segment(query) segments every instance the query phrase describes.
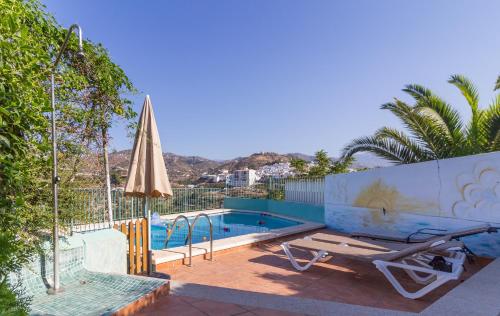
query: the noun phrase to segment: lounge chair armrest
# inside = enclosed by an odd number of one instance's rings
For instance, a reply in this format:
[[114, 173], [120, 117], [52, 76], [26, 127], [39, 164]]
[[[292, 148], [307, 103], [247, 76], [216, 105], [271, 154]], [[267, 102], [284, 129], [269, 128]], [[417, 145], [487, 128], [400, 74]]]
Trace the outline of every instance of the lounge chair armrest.
[[372, 261], [378, 269], [380, 267], [382, 266], [387, 267], [392, 267], [399, 268], [405, 270], [410, 270], [424, 273], [438, 275], [440, 271], [434, 270], [429, 268], [425, 268], [425, 267], [406, 264], [395, 262], [391, 262], [379, 260]]
[[406, 239], [406, 242], [409, 243], [412, 241], [412, 237], [419, 235], [425, 235], [438, 236], [442, 236], [448, 231], [444, 229], [430, 228], [422, 228], [408, 235]]
[[405, 270], [409, 270], [428, 274], [441, 275], [451, 275], [449, 274], [457, 275], [457, 270], [460, 275], [466, 257], [465, 254], [461, 254], [454, 258], [444, 257], [444, 259], [452, 264], [452, 272], [446, 272], [420, 266], [413, 265], [405, 263], [387, 261], [379, 260], [374, 260], [373, 262], [378, 268], [382, 266], [387, 267], [392, 267], [399, 268]]

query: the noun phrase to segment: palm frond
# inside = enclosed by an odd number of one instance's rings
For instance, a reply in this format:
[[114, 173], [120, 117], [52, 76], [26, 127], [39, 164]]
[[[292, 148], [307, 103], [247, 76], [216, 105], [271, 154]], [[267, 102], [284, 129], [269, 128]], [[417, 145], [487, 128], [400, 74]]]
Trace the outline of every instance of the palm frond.
[[495, 151], [500, 150], [500, 93], [496, 97], [490, 106], [483, 112], [483, 119], [481, 123], [482, 133], [485, 137], [487, 142], [486, 145], [490, 151]]
[[469, 79], [462, 75], [452, 75], [448, 82], [456, 86], [461, 92], [466, 99], [471, 109], [472, 115], [470, 121], [464, 129], [463, 133], [466, 138], [466, 143], [469, 148], [468, 151], [469, 154], [474, 154], [482, 152], [481, 145], [483, 141], [482, 138], [480, 123], [482, 119], [482, 112], [479, 108], [479, 98], [477, 90], [473, 83]]
[[461, 92], [466, 99], [473, 112], [477, 111], [479, 102], [479, 95], [477, 89], [473, 83], [469, 79], [462, 75], [455, 74], [451, 76], [448, 82], [456, 86]]
[[[479, 97], [477, 89], [469, 79], [461, 75], [454, 75], [450, 77], [449, 82], [458, 88], [466, 99], [472, 111], [472, 118], [466, 125], [457, 110], [423, 86], [415, 84], [405, 86], [403, 90], [415, 99], [415, 105], [410, 105], [398, 99], [382, 105], [381, 109], [388, 110], [402, 121], [404, 127], [408, 130], [407, 134], [392, 128], [386, 127], [381, 128], [372, 136], [355, 139], [343, 149], [343, 157], [349, 157], [358, 152], [368, 151], [395, 163], [410, 163], [422, 161], [468, 155], [484, 152], [500, 150], [500, 93], [486, 111], [479, 108]], [[500, 77], [499, 75], [495, 89], [500, 89]]]
[[420, 114], [419, 111], [408, 105], [402, 101], [395, 99], [395, 101], [381, 106], [382, 109], [386, 109], [390, 111], [399, 118], [412, 135], [420, 145], [430, 152], [434, 152], [437, 158], [442, 158], [448, 156], [453, 141], [435, 121], [428, 117]]
[[406, 85], [403, 91], [407, 93], [412, 96], [412, 97], [418, 101], [419, 100], [431, 97], [433, 94], [431, 90], [423, 86], [416, 84], [408, 84], [410, 85]]
[[462, 132], [463, 124], [461, 120], [459, 112], [454, 109], [442, 99], [435, 95], [431, 90], [416, 84], [408, 85], [402, 90], [412, 96], [416, 101], [414, 108], [422, 115], [426, 116], [435, 121], [436, 124], [441, 126], [442, 132], [447, 134], [453, 141], [458, 143], [463, 142], [463, 134]]
[[414, 140], [402, 132], [392, 128], [387, 127], [383, 127], [375, 132], [374, 137], [380, 140], [389, 139], [394, 141], [400, 144], [405, 147], [414, 154], [415, 157], [418, 157], [419, 161], [423, 161], [435, 159], [433, 153], [428, 150], [424, 148], [418, 143]]
[[380, 157], [395, 163], [404, 164], [419, 162], [419, 158], [415, 156], [413, 152], [404, 146], [391, 139], [380, 139], [372, 136], [370, 137], [363, 137], [355, 139], [343, 149], [342, 159], [346, 159], [353, 156], [355, 153], [362, 152], [370, 152]]

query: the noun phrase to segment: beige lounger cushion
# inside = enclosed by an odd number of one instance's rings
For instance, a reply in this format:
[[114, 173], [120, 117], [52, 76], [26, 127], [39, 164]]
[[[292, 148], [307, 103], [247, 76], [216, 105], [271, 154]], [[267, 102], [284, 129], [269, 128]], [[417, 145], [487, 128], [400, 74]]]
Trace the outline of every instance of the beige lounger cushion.
[[327, 242], [337, 244], [346, 244], [352, 246], [360, 247], [383, 251], [395, 250], [384, 246], [381, 246], [376, 243], [369, 242], [365, 242], [361, 240], [343, 236], [327, 234], [323, 233], [317, 233], [312, 235], [308, 236], [310, 238], [317, 241], [323, 242]]
[[[351, 237], [358, 237], [370, 239], [384, 240], [388, 240], [402, 243], [406, 243], [407, 241], [407, 236], [401, 235], [403, 234], [397, 234], [393, 232], [389, 232], [386, 234], [381, 234], [369, 232], [355, 232], [351, 234]], [[424, 237], [419, 239], [418, 240], [426, 241], [428, 237]]]
[[326, 251], [332, 254], [338, 254], [343, 256], [352, 257], [360, 260], [373, 261], [375, 256], [380, 255], [385, 255], [389, 252], [379, 250], [363, 248], [356, 247], [344, 246], [327, 242], [323, 242], [314, 240], [299, 239], [288, 242], [288, 245], [293, 247], [316, 251]]
[[[351, 234], [351, 237], [359, 237], [371, 239], [375, 239], [393, 241], [406, 243], [408, 236], [406, 236], [392, 232], [386, 234], [365, 232], [355, 232]], [[486, 232], [492, 227], [488, 224], [480, 224], [480, 225], [468, 227], [449, 232], [447, 232], [447, 235], [450, 235], [452, 239], [475, 234]], [[425, 242], [435, 237], [431, 235], [424, 235], [425, 236], [419, 235], [413, 236], [411, 239], [412, 242]]]
[[[384, 241], [376, 240], [362, 238], [356, 240], [364, 241], [371, 244], [391, 250], [400, 250], [404, 249], [409, 245], [406, 243], [394, 242], [388, 241]], [[443, 247], [439, 247], [439, 246], [433, 248], [433, 251], [443, 251], [450, 248], [462, 248], [466, 245], [461, 241], [454, 240], [452, 241], [448, 241]], [[438, 248], [438, 250], [435, 249]]]
[[[420, 252], [431, 251], [433, 243], [437, 241], [447, 242], [449, 240], [449, 236], [444, 236], [424, 243], [412, 244], [400, 250], [388, 250], [383, 248], [379, 249], [363, 247], [344, 245], [328, 242], [324, 242], [315, 240], [299, 239], [288, 242], [289, 246], [316, 251], [327, 251], [333, 255], [337, 254], [359, 260], [368, 261], [378, 260], [391, 261], [401, 259]], [[438, 246], [442, 247], [442, 243]]]
[[[377, 241], [369, 239], [357, 239], [343, 236], [321, 233], [317, 233], [307, 237], [317, 241], [328, 242], [338, 244], [346, 244], [352, 246], [377, 250], [386, 251], [396, 250], [399, 251], [407, 248], [409, 244], [403, 243], [394, 242], [386, 241]], [[447, 244], [447, 248], [442, 249], [445, 250], [448, 248], [455, 247], [463, 248], [464, 244], [460, 241], [455, 241]], [[443, 239], [443, 237], [433, 237], [432, 240], [438, 240]]]
[[473, 226], [451, 232], [449, 234], [452, 238], [456, 238], [465, 236], [472, 235], [480, 233], [487, 232], [491, 226], [488, 224], [480, 224], [482, 225]]

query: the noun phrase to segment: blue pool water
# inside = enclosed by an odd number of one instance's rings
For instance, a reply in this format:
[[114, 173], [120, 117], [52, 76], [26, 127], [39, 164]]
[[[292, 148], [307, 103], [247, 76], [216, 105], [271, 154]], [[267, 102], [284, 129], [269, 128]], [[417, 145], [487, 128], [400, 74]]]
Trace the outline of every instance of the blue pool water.
[[[299, 222], [261, 213], [256, 213], [233, 211], [228, 212], [213, 214], [209, 216], [212, 222], [213, 228], [213, 238], [214, 240], [254, 233], [263, 232], [267, 232], [274, 229], [278, 229], [303, 224]], [[157, 250], [165, 248], [165, 242], [167, 234], [167, 229], [172, 223], [173, 221], [165, 221], [151, 226], [152, 249]], [[179, 247], [185, 245], [188, 232], [188, 228], [185, 221], [179, 219], [167, 244], [167, 248]], [[209, 240], [209, 225], [206, 218], [200, 217], [196, 223], [193, 232], [192, 240], [193, 244]], [[189, 218], [191, 222], [195, 218]]]

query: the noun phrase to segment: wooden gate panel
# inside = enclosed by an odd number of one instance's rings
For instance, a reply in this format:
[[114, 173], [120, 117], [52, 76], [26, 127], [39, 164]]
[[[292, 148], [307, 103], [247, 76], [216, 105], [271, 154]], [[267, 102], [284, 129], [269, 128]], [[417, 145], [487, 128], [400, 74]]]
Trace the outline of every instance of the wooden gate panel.
[[122, 223], [119, 227], [116, 223], [113, 227], [123, 233], [127, 236], [128, 252], [127, 263], [128, 265], [127, 270], [129, 274], [142, 274], [147, 272], [148, 264], [148, 246], [149, 242], [148, 237], [148, 228], [147, 219], [139, 219], [134, 222], [132, 219], [128, 224]]
[[149, 247], [148, 232], [148, 224], [147, 219], [143, 219], [142, 222], [142, 264], [143, 270], [147, 271], [149, 266], [148, 263], [148, 257], [149, 259], [148, 252]]

